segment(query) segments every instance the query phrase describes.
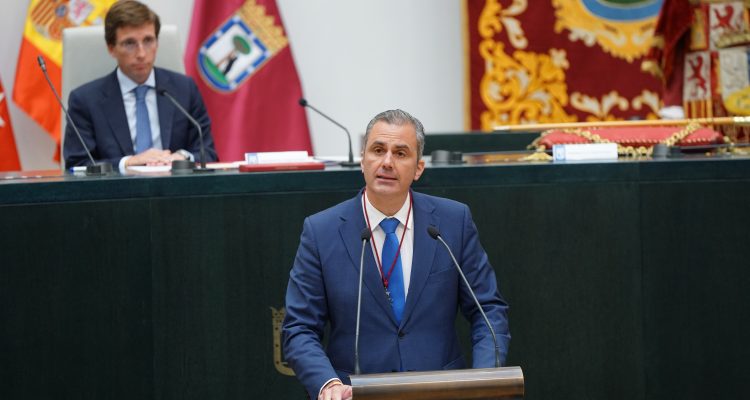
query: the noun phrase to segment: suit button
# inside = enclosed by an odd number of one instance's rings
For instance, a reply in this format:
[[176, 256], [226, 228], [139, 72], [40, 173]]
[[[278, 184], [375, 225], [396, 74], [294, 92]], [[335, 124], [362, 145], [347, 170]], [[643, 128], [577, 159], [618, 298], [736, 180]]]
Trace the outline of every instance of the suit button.
[[402, 338], [406, 335], [405, 334], [403, 331], [399, 331], [398, 333], [398, 337], [401, 338]]

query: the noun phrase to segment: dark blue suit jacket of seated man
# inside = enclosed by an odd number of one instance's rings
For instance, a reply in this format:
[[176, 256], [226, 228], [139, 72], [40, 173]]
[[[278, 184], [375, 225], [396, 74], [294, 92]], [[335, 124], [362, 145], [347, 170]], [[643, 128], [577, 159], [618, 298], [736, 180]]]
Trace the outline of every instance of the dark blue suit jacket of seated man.
[[[127, 119], [121, 91], [115, 70], [110, 74], [81, 86], [70, 93], [69, 100], [69, 112], [80, 132], [83, 139], [97, 162], [103, 161], [111, 163], [116, 170], [122, 157], [134, 154], [134, 148]], [[217, 161], [210, 127], [210, 121], [204, 103], [195, 83], [191, 78], [181, 74], [160, 68], [154, 68], [156, 88], [168, 91], [202, 127], [207, 162]], [[163, 148], [173, 152], [182, 149], [192, 152], [196, 161], [200, 161], [200, 143], [198, 131], [190, 121], [164, 96], [157, 95], [157, 105], [162, 143]], [[67, 123], [63, 151], [66, 168], [91, 163], [71, 125]]]
[[[466, 367], [455, 328], [458, 309], [471, 323], [474, 368], [495, 367], [494, 346], [491, 335], [444, 247], [428, 235], [427, 228], [431, 225], [438, 228], [458, 260], [495, 330], [504, 365], [510, 338], [507, 319], [507, 305], [499, 293], [495, 274], [479, 241], [477, 230], [467, 205], [450, 200], [413, 192], [414, 245], [411, 278], [401, 323], [397, 324], [392, 308], [387, 299], [370, 245], [366, 246], [359, 350], [361, 373], [458, 369]], [[312, 399], [317, 398], [321, 386], [328, 380], [338, 377], [347, 385], [354, 370], [354, 344], [361, 241], [361, 233], [366, 226], [360, 192], [358, 196], [307, 218], [304, 225], [297, 254], [290, 275], [286, 298], [286, 316], [283, 324], [284, 352], [286, 359]], [[328, 323], [331, 329], [327, 348], [322, 345], [325, 328]]]

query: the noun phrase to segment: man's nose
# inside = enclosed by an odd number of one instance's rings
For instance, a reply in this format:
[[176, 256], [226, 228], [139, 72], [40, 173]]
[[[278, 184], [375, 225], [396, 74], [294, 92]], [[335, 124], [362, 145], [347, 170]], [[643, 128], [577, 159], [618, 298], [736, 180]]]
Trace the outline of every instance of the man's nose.
[[146, 52], [146, 46], [142, 43], [136, 43], [136, 46], [135, 53], [137, 57], [141, 57], [145, 56]]
[[392, 166], [392, 156], [393, 158], [392, 152], [388, 151], [385, 155], [383, 161], [383, 165], [386, 166]]

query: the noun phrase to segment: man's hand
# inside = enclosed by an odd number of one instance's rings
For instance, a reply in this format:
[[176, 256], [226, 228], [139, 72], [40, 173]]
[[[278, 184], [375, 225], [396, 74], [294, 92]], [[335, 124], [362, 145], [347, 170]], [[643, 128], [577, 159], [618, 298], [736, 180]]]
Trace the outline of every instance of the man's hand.
[[348, 400], [352, 399], [352, 387], [347, 385], [343, 385], [340, 381], [332, 381], [322, 390], [317, 400]]
[[160, 150], [152, 148], [138, 154], [130, 157], [125, 163], [126, 168], [130, 166], [145, 165], [151, 166], [164, 165], [169, 165], [174, 160], [183, 160], [186, 158], [178, 153], [172, 153], [168, 150]]

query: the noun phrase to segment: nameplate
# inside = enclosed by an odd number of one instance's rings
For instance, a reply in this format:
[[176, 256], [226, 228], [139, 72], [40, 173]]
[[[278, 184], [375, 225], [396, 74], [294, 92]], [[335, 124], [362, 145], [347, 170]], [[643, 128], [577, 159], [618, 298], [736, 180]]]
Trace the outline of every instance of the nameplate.
[[267, 152], [245, 153], [245, 160], [246, 164], [284, 163], [307, 162], [313, 161], [308, 155], [307, 151], [281, 151], [277, 152]]
[[555, 162], [562, 161], [574, 161], [597, 160], [616, 160], [618, 156], [616, 143], [594, 143], [592, 144], [562, 144], [553, 146], [553, 158]]

